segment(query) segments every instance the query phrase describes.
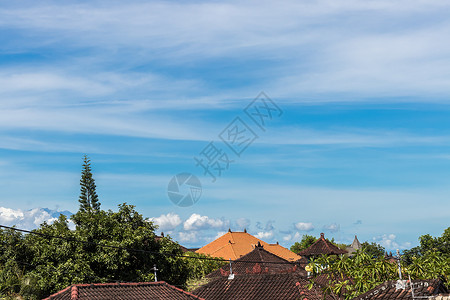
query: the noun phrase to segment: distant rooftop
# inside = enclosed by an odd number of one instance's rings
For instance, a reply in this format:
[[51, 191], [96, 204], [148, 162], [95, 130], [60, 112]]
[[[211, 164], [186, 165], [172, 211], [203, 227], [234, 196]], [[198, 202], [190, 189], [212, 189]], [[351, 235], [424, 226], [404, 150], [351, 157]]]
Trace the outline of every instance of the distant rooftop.
[[322, 232], [320, 237], [316, 242], [306, 249], [303, 250], [299, 252], [299, 255], [308, 256], [313, 256], [325, 254], [326, 255], [334, 255], [345, 254], [348, 252], [345, 250], [343, 250], [339, 248], [324, 238], [324, 232], [323, 234]]
[[278, 244], [269, 244], [251, 235], [245, 231], [243, 232], [233, 232], [230, 230], [220, 237], [196, 251], [198, 253], [209, 255], [215, 257], [222, 257], [220, 258], [235, 260], [245, 255], [253, 250], [259, 244], [265, 247], [264, 249], [288, 261], [292, 262], [301, 259], [301, 256], [300, 256]]

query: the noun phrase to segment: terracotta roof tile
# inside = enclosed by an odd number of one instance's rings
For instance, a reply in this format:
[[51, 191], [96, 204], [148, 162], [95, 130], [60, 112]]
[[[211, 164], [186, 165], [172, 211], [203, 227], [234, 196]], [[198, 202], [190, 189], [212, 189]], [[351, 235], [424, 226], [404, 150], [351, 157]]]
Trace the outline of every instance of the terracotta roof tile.
[[194, 295], [166, 283], [166, 282], [161, 281], [159, 282], [124, 283], [108, 283], [86, 284], [78, 284], [70, 286], [50, 296], [43, 300], [75, 300], [79, 299], [102, 300], [116, 299], [127, 300], [146, 300], [150, 299], [155, 300], [165, 300], [169, 299], [178, 300], [203, 299]]
[[338, 254], [345, 254], [348, 252], [345, 250], [343, 250], [339, 248], [330, 242], [325, 239], [323, 233], [321, 233], [321, 236], [316, 242], [306, 249], [299, 252], [299, 255], [310, 256], [320, 255], [323, 254], [327, 255]]
[[[406, 282], [406, 289], [397, 289], [396, 286], [397, 281], [388, 281], [359, 296], [354, 298], [354, 300], [365, 300], [369, 299], [384, 300], [388, 300], [413, 299], [412, 294], [411, 285], [409, 281]], [[447, 293], [449, 292], [440, 280], [435, 279], [433, 280], [413, 280], [412, 283], [413, 288], [415, 297], [425, 298], [426, 297], [443, 293]]]
[[[254, 250], [232, 262], [232, 267], [233, 273], [238, 275], [255, 273], [265, 274], [269, 273], [294, 272], [301, 274], [302, 276], [306, 276], [306, 272], [302, 266], [292, 262], [290, 262], [268, 251], [262, 246], [257, 246]], [[210, 278], [224, 276], [228, 276], [230, 273], [230, 266], [228, 264], [206, 276]], [[257, 263], [251, 263], [253, 262], [259, 262]]]
[[206, 254], [215, 257], [220, 257], [228, 260], [229, 259], [235, 260], [252, 251], [259, 243], [264, 246], [266, 250], [280, 257], [289, 261], [296, 261], [302, 258], [293, 252], [277, 244], [269, 244], [245, 232], [230, 232], [230, 231], [196, 251], [198, 253]]
[[[262, 274], [258, 275], [237, 275], [231, 280], [221, 277], [191, 292], [207, 300], [226, 300], [231, 299], [238, 300], [243, 299], [247, 300], [258, 299], [281, 299], [285, 300], [296, 299], [301, 299], [316, 300], [323, 299], [323, 295], [321, 289], [315, 285], [310, 291], [307, 286], [310, 282], [296, 274]], [[334, 299], [330, 296], [326, 296], [325, 299]]]

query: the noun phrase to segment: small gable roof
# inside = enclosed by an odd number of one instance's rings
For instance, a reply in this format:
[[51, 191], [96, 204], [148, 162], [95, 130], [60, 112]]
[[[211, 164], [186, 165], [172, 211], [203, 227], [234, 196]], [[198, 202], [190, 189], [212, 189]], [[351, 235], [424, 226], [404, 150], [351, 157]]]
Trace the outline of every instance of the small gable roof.
[[[297, 272], [303, 276], [307, 275], [305, 270], [294, 263], [286, 260], [266, 250], [264, 246], [258, 245], [252, 251], [232, 262], [232, 270], [234, 275], [251, 274], [260, 274], [290, 272]], [[230, 265], [228, 264], [207, 275], [208, 278], [211, 278], [223, 276], [228, 276], [230, 273]]]
[[107, 300], [111, 299], [134, 300], [146, 300], [150, 299], [155, 300], [165, 300], [169, 299], [178, 300], [182, 300], [203, 299], [199, 297], [168, 284], [162, 280], [158, 282], [121, 283], [107, 283], [85, 284], [78, 284], [72, 285], [50, 296], [43, 300], [81, 300], [86, 299]]
[[321, 233], [321, 235], [319, 239], [313, 244], [309, 247], [299, 252], [299, 255], [308, 256], [323, 255], [321, 254], [330, 255], [334, 255], [345, 254], [348, 252], [345, 250], [343, 250], [339, 248], [324, 238], [324, 233]]
[[397, 281], [388, 281], [379, 285], [373, 289], [365, 293], [354, 298], [353, 300], [364, 300], [368, 299], [387, 300], [391, 300], [412, 299], [412, 291], [411, 286], [414, 288], [414, 297], [426, 298], [430, 296], [449, 292], [440, 280], [436, 279], [432, 280], [412, 280], [412, 286], [410, 281], [405, 281], [406, 285], [405, 289], [397, 289]]
[[195, 252], [216, 257], [222, 257], [220, 258], [235, 260], [245, 255], [250, 252], [259, 244], [263, 246], [268, 251], [282, 258], [293, 262], [302, 258], [293, 252], [277, 244], [269, 244], [251, 235], [245, 231], [243, 232], [233, 232], [229, 231], [210, 243], [199, 249]]

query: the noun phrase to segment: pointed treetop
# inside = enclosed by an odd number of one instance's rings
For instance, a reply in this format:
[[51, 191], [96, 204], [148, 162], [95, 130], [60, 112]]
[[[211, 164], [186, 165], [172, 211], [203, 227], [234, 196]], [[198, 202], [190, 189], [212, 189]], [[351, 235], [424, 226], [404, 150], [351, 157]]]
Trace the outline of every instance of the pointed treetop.
[[80, 211], [85, 212], [98, 212], [100, 209], [100, 203], [98, 199], [98, 196], [96, 192], [96, 188], [95, 181], [92, 175], [90, 160], [88, 156], [84, 154], [83, 161], [82, 170], [80, 182], [80, 191], [81, 193], [79, 198], [80, 206]]

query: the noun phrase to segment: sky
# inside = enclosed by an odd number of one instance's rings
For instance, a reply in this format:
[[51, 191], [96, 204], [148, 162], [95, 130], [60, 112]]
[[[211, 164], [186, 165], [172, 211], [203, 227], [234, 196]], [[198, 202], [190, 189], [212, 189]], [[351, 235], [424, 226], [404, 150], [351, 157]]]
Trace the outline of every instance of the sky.
[[[342, 243], [351, 243], [356, 234], [360, 241], [378, 242], [389, 250], [410, 248], [418, 244], [418, 237], [426, 233], [439, 237], [450, 222], [450, 96], [450, 4], [446, 1], [268, 1], [131, 1], [0, 1], [0, 224], [32, 229], [45, 220], [51, 222], [61, 213], [69, 214], [78, 211], [79, 182], [83, 155], [89, 155], [102, 209], [116, 210], [120, 203], [132, 204], [144, 216], [159, 225], [159, 229], [186, 247], [200, 247], [229, 230], [246, 231], [266, 241], [289, 247], [305, 234], [317, 236], [321, 233]], [[173, 203], [168, 194], [169, 182], [180, 173], [192, 174], [201, 183], [201, 195], [192, 206], [182, 207]], [[180, 193], [192, 191], [182, 184]]]

